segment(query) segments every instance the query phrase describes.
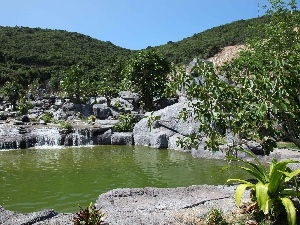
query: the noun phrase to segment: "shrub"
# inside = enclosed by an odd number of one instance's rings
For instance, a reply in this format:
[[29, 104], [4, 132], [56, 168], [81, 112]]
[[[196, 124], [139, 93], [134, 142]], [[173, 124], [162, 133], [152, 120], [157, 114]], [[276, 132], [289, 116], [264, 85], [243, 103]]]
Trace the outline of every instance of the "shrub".
[[206, 217], [205, 221], [207, 225], [226, 225], [227, 223], [223, 216], [222, 210], [221, 212], [219, 209], [212, 208], [208, 213]]
[[92, 201], [89, 206], [85, 209], [83, 209], [80, 205], [80, 210], [79, 212], [75, 214], [74, 219], [73, 218], [74, 225], [100, 225], [103, 221], [103, 217], [106, 215], [100, 211], [102, 210], [100, 209], [97, 210], [95, 206], [92, 206]]
[[118, 117], [119, 122], [118, 123], [114, 125], [113, 130], [119, 132], [129, 132], [133, 131], [134, 126], [136, 122], [134, 116], [135, 115], [129, 114], [124, 114], [120, 113]]
[[[274, 158], [271, 164], [268, 172], [265, 167], [252, 152], [244, 150], [239, 150], [252, 157], [255, 161], [255, 163], [250, 162], [230, 156], [226, 156], [229, 160], [242, 162], [246, 166], [238, 166], [253, 176], [257, 179], [257, 183], [253, 184], [248, 181], [240, 179], [228, 179], [226, 183], [233, 181], [241, 183], [237, 187], [235, 196], [237, 205], [240, 205], [241, 198], [246, 188], [251, 188], [251, 200], [254, 202], [253, 207], [255, 207], [262, 211], [265, 215], [269, 215], [275, 218], [283, 212], [286, 212], [289, 225], [296, 225], [296, 209], [293, 202], [295, 197], [300, 198], [300, 193], [298, 189], [297, 176], [300, 172], [300, 169], [293, 171], [287, 166], [290, 163], [296, 163], [299, 161], [294, 161], [290, 159], [278, 162]], [[290, 188], [290, 184], [291, 180], [295, 186], [295, 188]]]
[[19, 112], [19, 115], [26, 115], [28, 113], [29, 109], [33, 108], [32, 107], [32, 106], [33, 105], [28, 102], [26, 100], [25, 96], [23, 97], [19, 100], [18, 108]]
[[68, 131], [69, 133], [72, 132], [73, 128], [73, 127], [71, 123], [67, 121], [64, 121], [60, 123], [60, 129], [63, 129]]
[[51, 122], [52, 117], [53, 117], [52, 113], [48, 112], [46, 112], [42, 117], [42, 121], [43, 119], [45, 123], [47, 123]]
[[92, 115], [90, 116], [89, 116], [88, 120], [92, 122], [95, 122], [96, 118], [96, 116]]

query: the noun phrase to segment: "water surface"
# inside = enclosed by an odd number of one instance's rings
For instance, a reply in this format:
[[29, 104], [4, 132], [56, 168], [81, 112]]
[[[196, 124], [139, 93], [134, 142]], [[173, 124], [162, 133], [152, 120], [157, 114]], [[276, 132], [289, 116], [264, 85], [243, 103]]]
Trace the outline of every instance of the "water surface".
[[100, 194], [116, 188], [169, 187], [175, 187], [206, 184], [216, 185], [225, 183], [228, 178], [246, 177], [239, 169], [221, 170], [227, 163], [223, 160], [210, 160], [193, 158], [190, 153], [184, 153], [171, 150], [159, 150], [146, 147], [132, 146], [94, 146], [90, 147], [55, 149], [35, 149], [0, 151], [0, 204], [7, 209], [20, 212], [29, 212], [51, 208], [60, 212], [78, 212], [78, 204], [85, 207], [91, 202], [95, 202]]

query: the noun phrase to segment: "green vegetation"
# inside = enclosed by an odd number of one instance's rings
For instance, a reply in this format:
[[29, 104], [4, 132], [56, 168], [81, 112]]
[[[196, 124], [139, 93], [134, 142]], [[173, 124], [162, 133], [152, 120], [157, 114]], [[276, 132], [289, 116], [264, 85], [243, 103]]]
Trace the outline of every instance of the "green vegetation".
[[1, 94], [6, 97], [6, 99], [12, 104], [12, 108], [14, 111], [16, 104], [17, 100], [24, 94], [24, 92], [21, 85], [17, 82], [13, 80], [13, 81], [10, 82], [10, 81], [5, 82], [5, 83], [1, 90]]
[[52, 119], [53, 115], [52, 113], [48, 112], [46, 112], [42, 117], [42, 121], [43, 119], [45, 123], [50, 123]]
[[[300, 197], [300, 193], [298, 189], [297, 175], [300, 175], [300, 169], [293, 171], [286, 165], [293, 163], [298, 163], [298, 161], [286, 160], [279, 162], [275, 159], [271, 162], [269, 173], [265, 167], [253, 153], [248, 151], [242, 151], [254, 158], [255, 163], [229, 156], [226, 158], [230, 160], [242, 162], [246, 166], [238, 166], [256, 178], [258, 182], [254, 184], [242, 179], [230, 179], [226, 182], [237, 182], [242, 183], [237, 187], [235, 196], [237, 205], [239, 206], [243, 194], [246, 188], [251, 188], [251, 198], [254, 203], [253, 207], [258, 207], [266, 215], [270, 215], [276, 219], [284, 211], [286, 212], [289, 225], [296, 225], [296, 209], [293, 202], [293, 197]], [[290, 180], [295, 185], [295, 189], [291, 187]]]
[[132, 132], [134, 128], [134, 126], [137, 122], [133, 114], [126, 114], [120, 113], [118, 117], [116, 118], [120, 121], [118, 123], [113, 126], [113, 130], [117, 132]]
[[250, 27], [256, 27], [260, 24], [266, 24], [269, 20], [269, 16], [264, 16], [258, 18], [246, 20], [241, 20], [209, 29], [200, 33], [195, 34], [191, 37], [188, 37], [180, 41], [176, 42], [169, 41], [167, 44], [151, 48], [156, 50], [159, 52], [171, 62], [175, 64], [188, 64], [193, 58], [197, 57], [205, 59], [211, 57], [217, 53], [223, 48], [227, 46], [241, 44], [245, 43], [246, 39], [255, 37], [256, 36], [262, 37], [263, 34], [262, 31], [256, 32]]
[[171, 66], [169, 62], [163, 57], [155, 52], [151, 51], [141, 51], [132, 57], [128, 62], [123, 71], [124, 77], [124, 84], [141, 95], [141, 102], [143, 103], [146, 110], [152, 110], [154, 97], [160, 97], [164, 92], [166, 86], [167, 80], [167, 75], [171, 70]]
[[[121, 72], [124, 67], [125, 63], [136, 52], [116, 46], [109, 42], [103, 42], [81, 34], [59, 30], [54, 30], [37, 28], [19, 27], [0, 27], [0, 85], [8, 81], [13, 82], [20, 85], [19, 90], [24, 92], [24, 90], [29, 91], [36, 96], [38, 88], [45, 88], [51, 92], [57, 92], [66, 73], [69, 73], [72, 66], [79, 65], [83, 73], [80, 81], [84, 81], [89, 85], [85, 89], [90, 94], [97, 94], [112, 98], [118, 93], [123, 76]], [[178, 42], [170, 42], [167, 44], [150, 49], [155, 50], [170, 62], [177, 64], [185, 64], [192, 60], [196, 56], [204, 58], [214, 55], [222, 48], [228, 45], [243, 44], [247, 38], [256, 35], [248, 27], [248, 25], [255, 26], [264, 23], [268, 20], [267, 16], [255, 19], [238, 21], [210, 29]]]
[[94, 206], [92, 206], [92, 201], [89, 206], [85, 209], [83, 209], [80, 205], [80, 210], [79, 212], [75, 214], [74, 219], [73, 218], [74, 225], [98, 225], [102, 224], [105, 214], [101, 212], [101, 209], [96, 209], [96, 207]]
[[205, 222], [208, 225], [226, 225], [227, 223], [222, 212], [218, 209], [214, 208], [212, 208], [208, 213], [206, 217]]
[[64, 92], [72, 101], [73, 102], [77, 103], [84, 102], [84, 98], [87, 94], [86, 92], [90, 89], [86, 86], [90, 85], [84, 79], [84, 72], [82, 68], [78, 65], [72, 65], [71, 68], [64, 72], [64, 77], [60, 83], [61, 88]]
[[277, 142], [276, 145], [277, 143], [277, 148], [281, 148], [292, 149], [300, 150], [299, 149], [294, 143], [290, 142]]
[[[276, 145], [274, 138], [282, 135], [300, 147], [300, 124], [298, 118], [300, 111], [299, 85], [300, 79], [300, 68], [299, 64], [300, 56], [300, 33], [297, 28], [300, 20], [300, 14], [296, 12], [291, 13], [290, 10], [296, 9], [294, 4], [291, 9], [279, 1], [271, 1], [273, 7], [268, 11], [271, 21], [256, 28], [264, 32], [265, 38], [253, 38], [247, 42], [247, 47], [239, 53], [239, 56], [216, 70], [212, 64], [199, 61], [193, 70], [203, 78], [204, 82], [199, 84], [195, 83], [194, 76], [181, 73], [173, 84], [177, 90], [183, 86], [189, 99], [200, 99], [191, 105], [195, 111], [196, 116], [201, 123], [200, 131], [208, 135], [207, 148], [214, 150], [218, 149], [219, 137], [229, 130], [239, 137], [255, 140], [261, 140], [265, 153], [269, 154]], [[187, 116], [184, 111], [182, 117]], [[234, 143], [239, 146], [242, 143]], [[202, 137], [198, 136], [195, 140]]]
[[63, 76], [63, 72], [73, 65], [81, 65], [84, 69], [84, 77], [86, 81], [99, 80], [105, 78], [110, 79], [111, 74], [106, 74], [107, 71], [112, 70], [115, 64], [122, 63], [131, 55], [132, 51], [116, 46], [109, 42], [103, 42], [81, 34], [57, 30], [53, 30], [37, 28], [19, 27], [0, 27], [0, 42], [2, 43], [0, 47], [0, 81], [2, 84], [13, 79], [23, 86], [25, 90], [35, 79], [43, 87], [55, 92], [59, 86], [59, 82]]
[[88, 121], [95, 122], [96, 120], [96, 116], [92, 115], [88, 117]]
[[25, 96], [23, 97], [19, 100], [18, 109], [19, 115], [26, 115], [28, 113], [29, 109], [33, 108], [33, 106], [28, 102], [26, 100]]
[[60, 129], [65, 130], [69, 133], [71, 133], [73, 129], [73, 127], [71, 123], [67, 121], [64, 121], [60, 122]]

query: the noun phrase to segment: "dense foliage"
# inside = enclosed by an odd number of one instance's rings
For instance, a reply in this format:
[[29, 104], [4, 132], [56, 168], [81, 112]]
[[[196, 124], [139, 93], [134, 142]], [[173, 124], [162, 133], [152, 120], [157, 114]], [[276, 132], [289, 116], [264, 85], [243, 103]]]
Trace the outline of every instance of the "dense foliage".
[[109, 42], [103, 42], [81, 34], [70, 32], [37, 28], [17, 27], [0, 27], [0, 84], [15, 79], [18, 83], [22, 84], [25, 89], [33, 81], [38, 79], [41, 84], [47, 84], [48, 88], [53, 89], [57, 89], [62, 76], [62, 72], [73, 65], [81, 65], [84, 69], [84, 75], [87, 80], [100, 80], [105, 77], [109, 79], [113, 74], [107, 74], [106, 71], [111, 69], [114, 65], [125, 61], [131, 55], [132, 51], [124, 48], [118, 47]]
[[[228, 179], [227, 182], [236, 182], [240, 183], [236, 190], [236, 202], [239, 207], [240, 205], [241, 199], [246, 188], [251, 188], [251, 199], [254, 203], [251, 207], [260, 209], [264, 214], [269, 215], [276, 219], [281, 213], [286, 212], [289, 225], [296, 225], [296, 209], [294, 204], [295, 200], [295, 197], [300, 198], [300, 193], [298, 189], [298, 184], [297, 177], [300, 173], [300, 169], [293, 171], [288, 166], [288, 164], [300, 162], [287, 159], [280, 162], [278, 162], [275, 158], [271, 163], [269, 172], [265, 167], [253, 153], [248, 151], [243, 151], [254, 159], [254, 163], [231, 156], [226, 157], [230, 160], [242, 162], [245, 166], [240, 166], [238, 167], [247, 172], [257, 180], [256, 185], [246, 180], [236, 179]], [[290, 184], [294, 184], [296, 188], [292, 188]]]
[[124, 77], [124, 84], [128, 86], [131, 90], [137, 91], [140, 95], [141, 101], [144, 106], [145, 110], [152, 110], [154, 97], [160, 97], [164, 92], [166, 86], [167, 80], [167, 75], [171, 70], [171, 66], [169, 62], [165, 58], [153, 51], [148, 50], [144, 50], [133, 56], [127, 63], [123, 71]]
[[270, 16], [270, 22], [256, 28], [264, 32], [265, 38], [253, 38], [247, 42], [247, 47], [239, 53], [238, 57], [217, 70], [209, 63], [201, 62], [193, 69], [197, 74], [201, 74], [201, 80], [205, 82], [196, 83], [193, 76], [182, 73], [178, 79], [177, 88], [183, 85], [187, 95], [191, 99], [199, 99], [192, 105], [201, 124], [200, 130], [209, 135], [208, 147], [212, 149], [217, 148], [219, 135], [229, 130], [241, 138], [251, 138], [261, 141], [266, 155], [275, 147], [274, 138], [284, 136], [300, 147], [300, 125], [299, 121], [300, 107], [299, 89], [300, 77], [300, 69], [299, 65], [300, 57], [300, 34], [298, 30], [300, 14], [296, 12], [296, 6], [292, 4], [292, 7], [286, 6], [284, 2], [276, 0], [270, 2], [274, 5], [268, 12]]

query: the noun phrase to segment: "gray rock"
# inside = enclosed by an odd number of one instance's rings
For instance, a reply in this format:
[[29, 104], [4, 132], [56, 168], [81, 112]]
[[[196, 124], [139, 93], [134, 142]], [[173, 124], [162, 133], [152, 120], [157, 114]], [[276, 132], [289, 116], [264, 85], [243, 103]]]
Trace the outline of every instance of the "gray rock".
[[90, 104], [74, 104], [74, 110], [76, 113], [80, 113], [83, 117], [87, 117], [91, 115], [93, 112], [93, 106]]
[[103, 97], [98, 97], [97, 96], [96, 101], [98, 104], [103, 104], [107, 103], [107, 98]]
[[22, 115], [21, 120], [21, 121], [26, 123], [30, 122], [30, 119], [28, 115]]
[[109, 107], [105, 104], [94, 104], [93, 107], [93, 115], [100, 119], [106, 119], [111, 116], [111, 111]]
[[128, 108], [133, 109], [133, 105], [128, 101], [122, 98], [118, 98], [120, 97], [116, 98], [113, 98], [111, 101], [110, 105], [113, 107], [121, 110], [122, 109]]
[[[202, 185], [200, 186], [195, 186], [175, 188], [136, 188], [116, 189], [100, 195], [95, 205], [98, 209], [101, 207], [103, 212], [106, 213], [105, 222], [111, 225], [121, 225], [160, 224], [188, 224], [189, 221], [181, 217], [188, 214], [193, 218], [198, 218], [205, 215], [212, 207], [220, 209], [225, 214], [237, 209], [234, 198], [235, 186], [218, 186]], [[248, 196], [249, 192], [247, 191], [245, 196]], [[182, 219], [182, 223], [177, 223]]]
[[57, 215], [57, 214], [58, 213], [53, 210], [45, 210], [37, 212], [23, 214], [14, 212], [7, 210], [0, 206], [0, 224], [5, 225], [20, 225], [31, 224], [35, 224], [40, 221], [51, 218]]
[[254, 141], [246, 141], [245, 145], [247, 146], [249, 150], [251, 150], [254, 154], [259, 155], [264, 155], [264, 152], [262, 146], [258, 143]]
[[144, 118], [145, 119], [141, 119], [135, 126], [133, 132], [133, 134], [135, 145], [145, 146], [149, 146], [150, 144], [150, 132], [151, 132], [149, 127], [148, 126], [147, 122], [148, 120]]
[[137, 93], [134, 93], [130, 91], [122, 91], [118, 93], [120, 94], [119, 95], [122, 99], [131, 101], [136, 99], [140, 97], [139, 96]]
[[[166, 135], [166, 139], [169, 140], [169, 137], [176, 133], [181, 134], [179, 135], [185, 136], [193, 134], [198, 132], [200, 124], [197, 120], [193, 119], [192, 111], [186, 102], [178, 103], [157, 111], [153, 113], [153, 116], [157, 116], [160, 117], [157, 122], [153, 123], [150, 131], [148, 124], [148, 118], [144, 118], [139, 121], [135, 126], [133, 132], [135, 143], [135, 145], [151, 146], [150, 139], [151, 133], [157, 133], [158, 131], [153, 129], [169, 130], [170, 132]], [[180, 113], [185, 107], [192, 116], [185, 121], [178, 118]], [[145, 116], [151, 116], [150, 113], [146, 113]], [[151, 142], [154, 143], [156, 142]]]
[[153, 130], [150, 134], [150, 146], [154, 147], [152, 148], [164, 149], [168, 148], [168, 145], [169, 137], [173, 135], [175, 133], [167, 129], [161, 128], [158, 129], [153, 129]]
[[100, 145], [110, 145], [111, 143], [112, 132], [111, 129], [110, 129], [106, 131], [96, 135], [93, 138], [93, 144]]
[[111, 144], [114, 145], [133, 145], [133, 137], [132, 132], [116, 132], [112, 134], [111, 139]]
[[190, 152], [191, 150], [185, 147], [181, 147], [179, 143], [177, 142], [181, 139], [185, 137], [184, 136], [180, 134], [177, 133], [169, 137], [168, 144], [168, 148], [170, 149], [182, 151], [186, 151]]

